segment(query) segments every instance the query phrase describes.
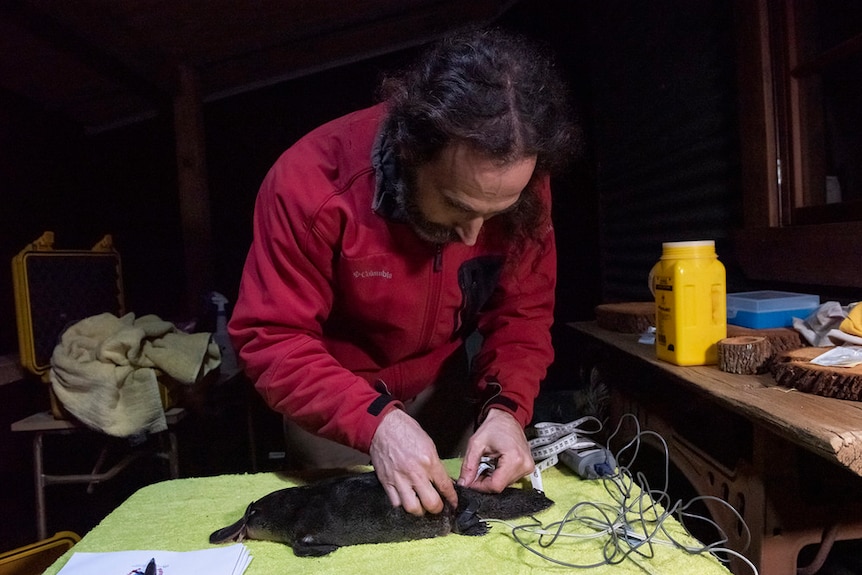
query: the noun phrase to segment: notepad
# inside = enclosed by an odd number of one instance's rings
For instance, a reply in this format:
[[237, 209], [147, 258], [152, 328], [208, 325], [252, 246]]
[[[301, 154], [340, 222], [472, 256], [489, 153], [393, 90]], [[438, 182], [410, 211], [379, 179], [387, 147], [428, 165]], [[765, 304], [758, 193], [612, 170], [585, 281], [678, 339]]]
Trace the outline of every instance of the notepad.
[[185, 575], [191, 573], [205, 573], [209, 575], [242, 575], [253, 558], [244, 544], [236, 544], [225, 547], [183, 552], [176, 552], [160, 550], [139, 550], [97, 553], [75, 552], [57, 575], [91, 575], [98, 573], [144, 574], [147, 566], [151, 559], [155, 559], [156, 575]]

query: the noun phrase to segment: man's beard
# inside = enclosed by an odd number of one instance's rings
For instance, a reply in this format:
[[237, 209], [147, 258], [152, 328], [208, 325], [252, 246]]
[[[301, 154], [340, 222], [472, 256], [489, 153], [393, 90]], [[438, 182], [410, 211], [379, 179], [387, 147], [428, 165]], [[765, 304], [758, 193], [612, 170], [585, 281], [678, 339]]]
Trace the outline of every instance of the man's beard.
[[422, 239], [428, 242], [436, 244], [443, 244], [458, 241], [459, 237], [453, 229], [444, 225], [429, 221], [424, 215], [411, 194], [408, 194], [404, 204], [409, 223], [417, 235]]
[[442, 244], [456, 242], [461, 239], [453, 228], [444, 225], [429, 221], [422, 212], [416, 200], [415, 176], [407, 169], [405, 179], [400, 182], [401, 191], [398, 195], [399, 201], [407, 217], [408, 222], [419, 237], [425, 241], [436, 244]]

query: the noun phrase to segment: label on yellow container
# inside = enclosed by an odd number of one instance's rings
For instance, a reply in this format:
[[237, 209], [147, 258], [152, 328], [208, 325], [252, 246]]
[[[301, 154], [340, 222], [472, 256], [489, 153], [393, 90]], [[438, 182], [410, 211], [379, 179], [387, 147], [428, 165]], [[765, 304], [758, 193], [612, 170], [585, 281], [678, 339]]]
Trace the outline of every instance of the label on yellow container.
[[653, 268], [650, 275], [650, 284], [656, 300], [656, 353], [658, 358], [682, 366], [717, 364], [717, 343], [726, 336], [726, 288], [725, 269], [715, 253], [714, 242], [710, 241], [674, 242], [664, 243], [661, 259]]

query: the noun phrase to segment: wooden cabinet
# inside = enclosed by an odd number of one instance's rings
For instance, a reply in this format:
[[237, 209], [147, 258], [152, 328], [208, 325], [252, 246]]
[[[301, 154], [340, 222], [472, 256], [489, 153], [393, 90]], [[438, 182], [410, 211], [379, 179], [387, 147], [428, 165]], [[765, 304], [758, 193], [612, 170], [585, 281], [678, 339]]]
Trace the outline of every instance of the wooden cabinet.
[[754, 279], [831, 286], [862, 287], [862, 269], [857, 265], [862, 249], [862, 169], [862, 108], [857, 104], [862, 96], [862, 5], [857, 2], [838, 2], [826, 4], [813, 0], [738, 0], [736, 4], [739, 107], [745, 223], [736, 240], [740, 262], [747, 276]]

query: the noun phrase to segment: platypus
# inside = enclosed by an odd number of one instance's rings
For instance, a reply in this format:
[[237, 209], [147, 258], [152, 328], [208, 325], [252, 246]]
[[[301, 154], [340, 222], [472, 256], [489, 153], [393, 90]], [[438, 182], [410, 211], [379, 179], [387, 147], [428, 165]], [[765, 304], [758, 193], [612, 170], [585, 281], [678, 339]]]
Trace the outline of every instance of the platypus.
[[444, 500], [444, 510], [438, 514], [413, 515], [398, 507], [393, 507], [375, 473], [368, 472], [330, 479], [307, 485], [278, 490], [252, 502], [238, 521], [211, 534], [210, 543], [241, 541], [245, 538], [278, 542], [290, 545], [297, 556], [323, 556], [343, 546], [371, 543], [396, 542], [435, 537], [455, 533], [466, 535], [484, 535], [490, 529], [482, 519], [511, 519], [539, 512], [554, 504], [540, 490], [509, 488], [498, 494], [486, 494], [456, 485], [459, 506], [455, 510]]

